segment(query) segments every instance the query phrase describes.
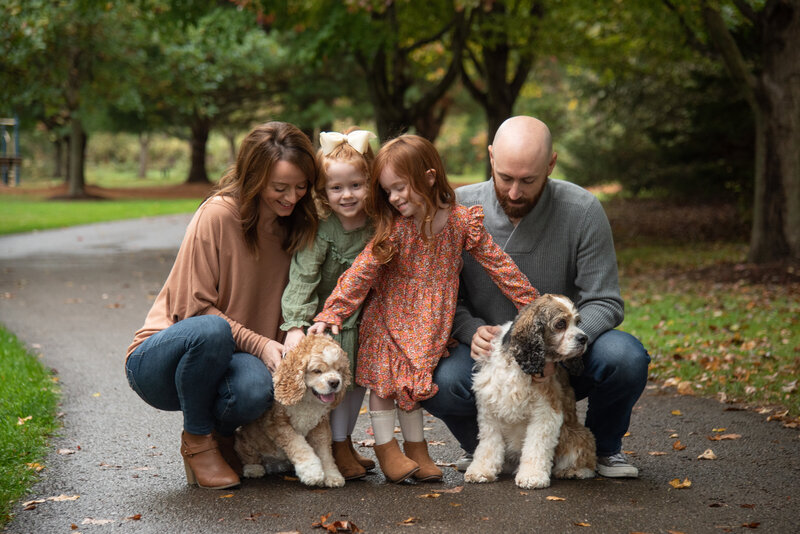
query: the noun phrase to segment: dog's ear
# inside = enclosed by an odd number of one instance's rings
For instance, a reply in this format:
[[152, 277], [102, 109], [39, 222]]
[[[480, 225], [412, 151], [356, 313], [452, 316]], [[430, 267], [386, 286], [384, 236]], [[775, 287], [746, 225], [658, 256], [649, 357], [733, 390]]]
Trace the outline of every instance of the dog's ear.
[[542, 375], [545, 363], [545, 346], [544, 333], [547, 321], [539, 314], [525, 314], [519, 316], [511, 326], [504, 340], [508, 339], [508, 349], [524, 373], [531, 375]]
[[310, 351], [307, 343], [301, 342], [288, 353], [278, 366], [274, 376], [275, 391], [274, 396], [275, 400], [281, 404], [288, 406], [297, 404], [303, 397], [306, 390], [305, 377], [306, 368], [310, 358]]
[[572, 358], [568, 359], [561, 362], [564, 367], [570, 375], [577, 376], [581, 375], [584, 370], [584, 364], [582, 356]]
[[339, 405], [343, 400], [348, 391], [349, 386], [352, 382], [352, 378], [350, 368], [350, 363], [347, 352], [338, 347], [337, 348], [340, 353], [336, 366], [336, 368], [339, 372], [342, 378], [342, 388], [336, 395], [333, 405], [335, 407]]

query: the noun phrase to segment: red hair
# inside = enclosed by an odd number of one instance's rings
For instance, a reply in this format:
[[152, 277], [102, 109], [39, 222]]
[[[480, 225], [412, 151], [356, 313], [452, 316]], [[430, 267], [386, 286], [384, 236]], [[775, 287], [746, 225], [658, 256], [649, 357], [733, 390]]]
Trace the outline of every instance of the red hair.
[[[384, 169], [390, 169], [398, 176], [406, 180], [412, 191], [421, 196], [424, 202], [424, 219], [429, 231], [433, 217], [438, 209], [443, 206], [453, 206], [455, 202], [455, 194], [448, 181], [442, 160], [438, 152], [431, 142], [424, 138], [413, 134], [404, 134], [388, 142], [379, 150], [373, 165], [366, 205], [366, 212], [374, 220], [375, 232], [373, 240], [373, 255], [380, 263], [387, 263], [394, 255], [395, 249], [389, 238], [396, 218], [399, 214], [391, 205], [387, 194], [380, 185], [379, 180]], [[429, 183], [429, 170], [435, 171], [433, 184]], [[425, 236], [429, 233], [423, 228], [421, 233]]]

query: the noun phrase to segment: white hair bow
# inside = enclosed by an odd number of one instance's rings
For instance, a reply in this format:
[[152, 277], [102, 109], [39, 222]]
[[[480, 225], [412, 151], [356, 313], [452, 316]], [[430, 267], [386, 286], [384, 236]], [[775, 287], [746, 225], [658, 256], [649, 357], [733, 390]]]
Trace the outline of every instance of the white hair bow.
[[320, 132], [320, 144], [324, 155], [328, 155], [334, 148], [344, 143], [347, 143], [361, 154], [365, 152], [369, 145], [369, 140], [376, 137], [374, 133], [364, 130], [356, 130], [347, 134], [335, 132]]

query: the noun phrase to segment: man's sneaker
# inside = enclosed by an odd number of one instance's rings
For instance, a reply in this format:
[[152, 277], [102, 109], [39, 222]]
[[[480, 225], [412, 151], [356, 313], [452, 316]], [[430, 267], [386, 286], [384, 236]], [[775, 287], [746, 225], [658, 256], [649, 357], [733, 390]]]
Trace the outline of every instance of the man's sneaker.
[[[465, 472], [471, 464], [473, 460], [473, 455], [469, 453], [465, 453], [455, 464], [456, 468], [459, 472]], [[518, 466], [518, 462], [505, 458], [501, 471], [502, 474], [507, 475], [514, 474]]]
[[455, 466], [458, 472], [464, 472], [468, 469], [471, 464], [473, 460], [473, 455], [469, 453], [464, 453], [464, 455], [456, 461]]
[[610, 478], [638, 478], [638, 469], [629, 463], [624, 453], [619, 452], [610, 456], [602, 456], [597, 458], [597, 472], [602, 476]]

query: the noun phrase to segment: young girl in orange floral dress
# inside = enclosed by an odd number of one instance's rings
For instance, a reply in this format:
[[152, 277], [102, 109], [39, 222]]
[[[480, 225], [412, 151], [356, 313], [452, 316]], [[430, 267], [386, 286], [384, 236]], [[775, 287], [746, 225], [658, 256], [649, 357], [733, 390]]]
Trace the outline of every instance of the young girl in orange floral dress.
[[[456, 307], [462, 251], [466, 251], [482, 264], [491, 278], [518, 309], [534, 300], [538, 294], [514, 263], [494, 242], [483, 226], [482, 206], [466, 207], [456, 205], [454, 191], [448, 183], [441, 157], [430, 142], [416, 135], [403, 135], [385, 144], [378, 153], [373, 166], [367, 202], [368, 213], [374, 221], [375, 235], [340, 280], [308, 332], [323, 333], [328, 326], [335, 334], [344, 320], [364, 303], [360, 330], [356, 382], [370, 390], [369, 407], [375, 442], [374, 450], [384, 475], [390, 482], [400, 482], [411, 477], [421, 481], [440, 481], [443, 473], [430, 458], [424, 436], [422, 411], [418, 402], [433, 397], [438, 391], [431, 378], [439, 359], [448, 355], [447, 347]], [[404, 440], [403, 452], [394, 438], [395, 404]]]

